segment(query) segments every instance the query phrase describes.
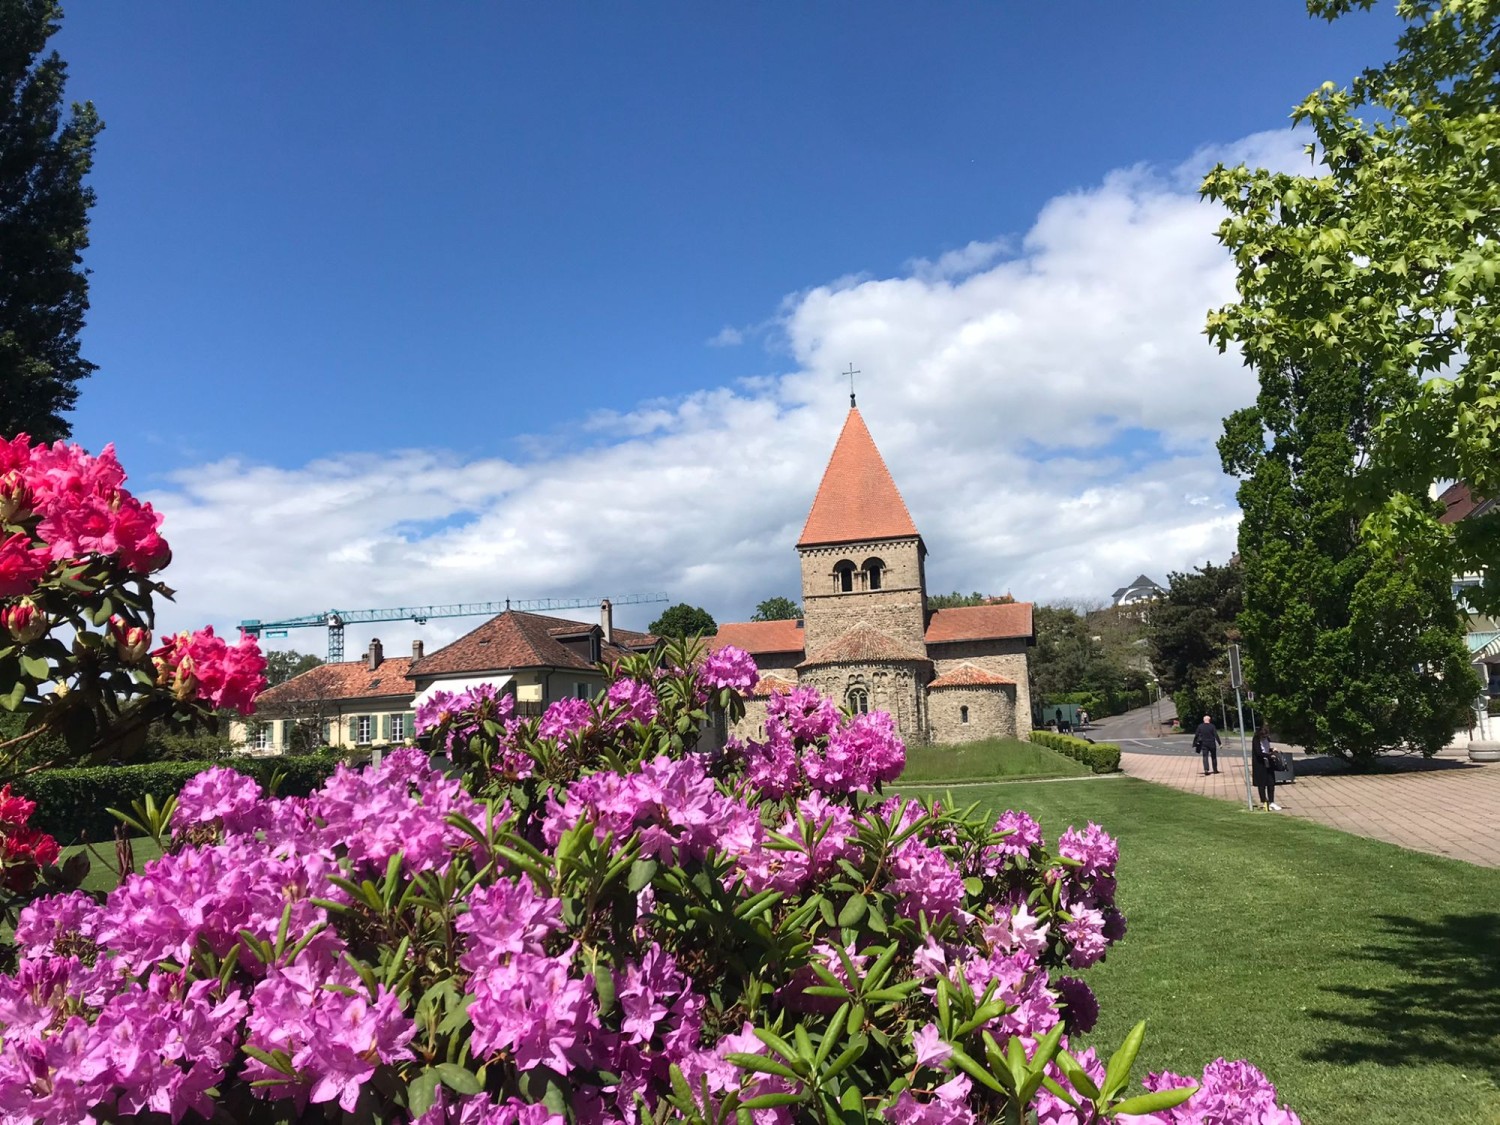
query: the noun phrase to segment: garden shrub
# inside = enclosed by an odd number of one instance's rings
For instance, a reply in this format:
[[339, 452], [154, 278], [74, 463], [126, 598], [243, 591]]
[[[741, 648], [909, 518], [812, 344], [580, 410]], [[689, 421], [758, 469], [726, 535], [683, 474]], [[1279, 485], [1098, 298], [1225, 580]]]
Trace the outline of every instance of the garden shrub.
[[1040, 730], [1034, 730], [1029, 735], [1030, 741], [1047, 747], [1085, 764], [1096, 774], [1113, 773], [1119, 770], [1121, 752], [1118, 746], [1110, 743], [1094, 743], [1086, 739]]
[[328, 1120], [467, 1125], [887, 1121], [910, 1123], [1153, 1121], [1293, 1125], [1269, 1082], [1249, 1064], [1215, 1062], [1198, 1081], [1166, 1073], [1130, 1079], [1144, 1024], [1107, 1061], [1069, 1044], [1094, 1024], [1098, 1003], [1079, 973], [1104, 958], [1126, 929], [1114, 902], [1117, 844], [1097, 825], [1063, 831], [1049, 849], [1039, 824], [1021, 812], [990, 819], [880, 792], [905, 764], [893, 720], [883, 713], [848, 715], [805, 686], [769, 702], [765, 740], [700, 753], [694, 742], [717, 706], [736, 718], [757, 671], [748, 654], [724, 648], [699, 667], [683, 645], [626, 660], [599, 700], [562, 699], [539, 718], [517, 719], [511, 697], [481, 687], [424, 704], [417, 725], [448, 758], [402, 749], [362, 772], [342, 766], [311, 797], [267, 799], [249, 777], [218, 767], [189, 781], [153, 824], [165, 853], [105, 895], [42, 898], [23, 910], [15, 933], [21, 959], [13, 978], [0, 977], [0, 1011], [11, 1013], [0, 1070], [0, 1102], [24, 1119], [293, 1121]]
[[278, 772], [284, 775], [276, 791], [283, 796], [305, 796], [331, 776], [339, 758], [328, 754], [266, 758], [234, 757], [220, 761], [168, 761], [129, 765], [47, 770], [14, 779], [11, 789], [37, 803], [30, 823], [55, 837], [62, 844], [109, 840], [118, 822], [108, 809], [130, 810], [134, 802], [150, 795], [158, 799], [177, 792], [188, 780], [219, 764], [256, 779], [264, 788]]

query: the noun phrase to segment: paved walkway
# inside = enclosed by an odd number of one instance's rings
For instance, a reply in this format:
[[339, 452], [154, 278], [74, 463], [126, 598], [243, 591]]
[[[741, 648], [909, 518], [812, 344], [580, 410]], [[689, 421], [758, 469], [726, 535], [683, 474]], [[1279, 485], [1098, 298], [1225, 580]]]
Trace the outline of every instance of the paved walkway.
[[[1481, 765], [1468, 762], [1466, 752], [1449, 750], [1429, 760], [1398, 755], [1386, 759], [1386, 773], [1352, 775], [1340, 761], [1308, 756], [1293, 747], [1277, 746], [1288, 752], [1296, 767], [1297, 781], [1276, 788], [1281, 813], [1317, 822], [1358, 835], [1380, 839], [1408, 848], [1485, 866], [1500, 867], [1500, 763]], [[1156, 736], [1147, 712], [1135, 712], [1100, 722], [1086, 734], [1100, 741], [1113, 740], [1122, 747], [1122, 767], [1128, 775], [1186, 791], [1245, 805], [1246, 789], [1237, 734], [1231, 733], [1220, 753], [1220, 774], [1203, 777], [1200, 757], [1191, 750], [1191, 736]]]

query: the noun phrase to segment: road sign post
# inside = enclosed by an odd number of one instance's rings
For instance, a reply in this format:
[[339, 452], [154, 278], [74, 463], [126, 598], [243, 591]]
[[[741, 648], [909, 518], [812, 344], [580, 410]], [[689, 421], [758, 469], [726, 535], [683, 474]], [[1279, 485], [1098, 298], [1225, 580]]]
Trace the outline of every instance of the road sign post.
[[1228, 650], [1231, 680], [1236, 696], [1240, 740], [1242, 755], [1242, 765], [1246, 789], [1247, 808], [1254, 811], [1255, 803], [1252, 791], [1249, 757], [1244, 726], [1244, 714], [1242, 697], [1243, 677], [1239, 646], [1233, 643]]

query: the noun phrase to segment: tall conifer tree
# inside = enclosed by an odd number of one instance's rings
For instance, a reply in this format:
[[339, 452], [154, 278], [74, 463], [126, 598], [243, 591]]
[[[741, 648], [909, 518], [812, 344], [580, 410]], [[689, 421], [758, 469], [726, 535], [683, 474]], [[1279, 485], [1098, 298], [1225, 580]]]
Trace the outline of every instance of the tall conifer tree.
[[0, 0], [0, 435], [28, 432], [34, 439], [50, 441], [70, 436], [71, 427], [65, 416], [77, 399], [77, 382], [96, 368], [80, 355], [79, 335], [88, 306], [88, 273], [82, 266], [82, 251], [88, 246], [88, 215], [95, 193], [83, 182], [92, 165], [95, 139], [102, 127], [92, 103], [74, 103], [65, 117], [63, 97], [66, 65], [55, 50], [43, 56], [49, 38], [58, 30], [62, 12], [55, 0]]

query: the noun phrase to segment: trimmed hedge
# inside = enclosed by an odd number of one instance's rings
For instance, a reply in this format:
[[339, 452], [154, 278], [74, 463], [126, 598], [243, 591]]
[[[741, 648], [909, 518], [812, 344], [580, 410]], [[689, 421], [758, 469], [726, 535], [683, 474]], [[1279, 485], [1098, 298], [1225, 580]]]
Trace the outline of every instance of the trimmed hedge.
[[330, 776], [340, 759], [334, 755], [317, 755], [264, 758], [237, 757], [215, 761], [179, 761], [52, 770], [17, 778], [11, 784], [13, 790], [38, 803], [30, 823], [53, 836], [64, 846], [81, 842], [83, 837], [92, 842], [111, 840], [117, 821], [108, 808], [130, 811], [133, 802], [149, 795], [160, 801], [177, 793], [190, 778], [218, 764], [255, 778], [264, 788], [277, 771], [285, 773], [277, 795], [305, 796]]
[[1094, 743], [1085, 739], [1034, 729], [1029, 735], [1030, 741], [1046, 747], [1085, 764], [1096, 774], [1119, 772], [1121, 753], [1119, 747], [1110, 743]]

